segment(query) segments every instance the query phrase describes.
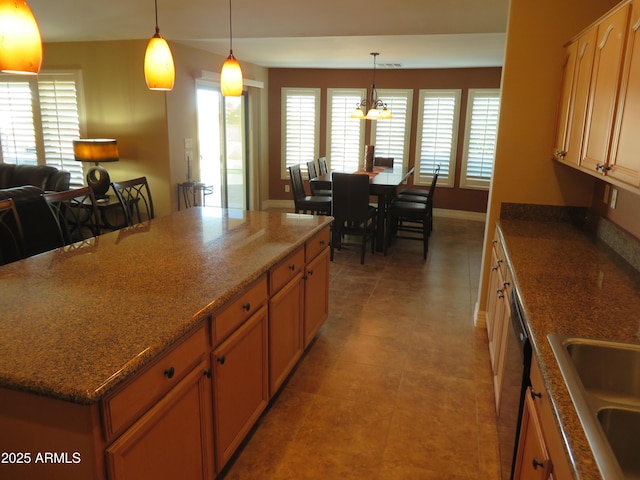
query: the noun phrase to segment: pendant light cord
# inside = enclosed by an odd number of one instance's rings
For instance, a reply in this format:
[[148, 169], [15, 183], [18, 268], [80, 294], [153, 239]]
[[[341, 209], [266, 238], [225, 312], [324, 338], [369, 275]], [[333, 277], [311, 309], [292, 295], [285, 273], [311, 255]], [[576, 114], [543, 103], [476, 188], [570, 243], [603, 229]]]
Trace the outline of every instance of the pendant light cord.
[[157, 4], [157, 0], [154, 0], [155, 6], [155, 24], [156, 34], [159, 34], [158, 19], [158, 13]]
[[230, 51], [231, 55], [233, 51], [232, 48], [232, 41], [233, 37], [232, 32], [232, 14], [231, 10], [232, 8], [231, 4], [231, 0], [229, 0], [229, 22], [230, 42]]

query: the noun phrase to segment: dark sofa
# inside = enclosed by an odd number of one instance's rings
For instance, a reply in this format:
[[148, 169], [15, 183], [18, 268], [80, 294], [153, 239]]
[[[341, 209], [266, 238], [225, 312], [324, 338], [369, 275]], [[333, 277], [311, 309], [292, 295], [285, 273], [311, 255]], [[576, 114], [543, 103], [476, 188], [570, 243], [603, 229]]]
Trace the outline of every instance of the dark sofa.
[[[24, 257], [32, 256], [62, 246], [58, 226], [55, 219], [42, 195], [46, 191], [64, 191], [69, 189], [70, 174], [49, 166], [36, 166], [0, 164], [0, 199], [12, 198], [22, 225], [25, 246]], [[0, 238], [0, 264], [7, 263], [17, 260], [12, 248], [7, 248], [3, 243], [9, 239]]]
[[43, 190], [50, 191], [64, 191], [69, 189], [70, 181], [70, 172], [60, 171], [56, 167], [46, 166], [18, 165], [0, 163], [0, 189], [30, 185], [36, 186]]

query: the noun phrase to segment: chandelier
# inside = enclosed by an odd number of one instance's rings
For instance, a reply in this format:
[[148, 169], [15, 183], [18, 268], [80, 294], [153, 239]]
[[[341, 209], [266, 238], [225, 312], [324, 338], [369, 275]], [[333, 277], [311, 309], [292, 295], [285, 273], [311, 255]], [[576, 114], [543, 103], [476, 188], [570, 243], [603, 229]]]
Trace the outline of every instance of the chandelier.
[[[372, 55], [374, 60], [372, 86], [370, 99], [362, 99], [349, 118], [365, 119], [369, 120], [390, 119], [392, 118], [391, 112], [387, 109], [387, 105], [377, 97], [377, 93], [375, 83], [376, 61], [376, 57], [380, 54], [376, 52], [369, 53]], [[367, 111], [366, 116], [364, 113], [365, 109]]]

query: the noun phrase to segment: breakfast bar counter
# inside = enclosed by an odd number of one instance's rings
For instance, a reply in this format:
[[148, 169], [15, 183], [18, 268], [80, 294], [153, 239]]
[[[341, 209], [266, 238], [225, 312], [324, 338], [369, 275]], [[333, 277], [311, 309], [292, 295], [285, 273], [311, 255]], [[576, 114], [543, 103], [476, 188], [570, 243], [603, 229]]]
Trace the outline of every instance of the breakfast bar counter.
[[330, 217], [206, 208], [189, 209], [136, 226], [106, 234], [79, 244], [38, 255], [0, 268], [0, 387], [25, 391], [82, 403], [93, 403], [133, 372], [140, 368], [205, 317], [209, 315], [330, 222]]

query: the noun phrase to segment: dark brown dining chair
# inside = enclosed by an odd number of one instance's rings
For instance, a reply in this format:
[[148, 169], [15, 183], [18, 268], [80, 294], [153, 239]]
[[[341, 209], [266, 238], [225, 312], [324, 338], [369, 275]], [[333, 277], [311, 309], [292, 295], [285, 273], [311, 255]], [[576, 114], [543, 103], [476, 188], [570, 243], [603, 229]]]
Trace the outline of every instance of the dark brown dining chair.
[[311, 194], [315, 196], [331, 196], [331, 190], [323, 189], [317, 187], [315, 183], [310, 180], [314, 179], [314, 178], [318, 177], [315, 161], [308, 161], [307, 164], [309, 182]]
[[0, 201], [0, 265], [4, 265], [24, 258], [25, 247], [22, 227], [19, 215], [15, 207], [13, 199], [9, 198]]
[[328, 173], [328, 166], [326, 157], [320, 157], [318, 160], [318, 165], [319, 175], [324, 175]]
[[440, 165], [437, 165], [432, 178], [430, 189], [405, 189], [400, 192], [397, 197], [399, 201], [423, 203], [428, 204], [430, 209], [429, 215], [430, 225], [430, 231], [433, 231], [433, 197], [430, 198], [430, 191], [436, 188], [435, 187], [440, 169]]
[[301, 171], [299, 165], [291, 165], [289, 169], [292, 191], [295, 207], [295, 213], [307, 213], [327, 215], [331, 214], [331, 196], [307, 195], [305, 189]]
[[63, 245], [67, 245], [93, 237], [100, 235], [101, 231], [99, 218], [94, 194], [92, 188], [87, 186], [81, 188], [59, 192], [47, 192], [43, 196], [58, 224], [60, 236]]
[[433, 228], [433, 200], [438, 174], [436, 173], [432, 179], [432, 181], [428, 196], [425, 202], [409, 201], [403, 200], [398, 196], [391, 203], [387, 212], [387, 231], [385, 232], [384, 255], [387, 255], [388, 248], [392, 240], [398, 238], [417, 240], [421, 240], [423, 244], [423, 257], [426, 261], [428, 250], [428, 242], [430, 234]]
[[392, 157], [375, 157], [374, 160], [374, 166], [391, 167], [391, 169], [394, 165], [394, 158]]
[[126, 225], [131, 226], [154, 218], [154, 208], [151, 194], [147, 179], [146, 177], [140, 177], [131, 180], [116, 182], [112, 182], [111, 185], [116, 194], [124, 213]]
[[364, 264], [366, 245], [367, 241], [371, 241], [371, 252], [374, 253], [378, 210], [369, 204], [369, 176], [360, 174], [333, 173], [332, 178], [332, 215], [335, 219], [332, 225], [332, 235], [330, 245], [330, 259], [333, 260], [335, 249], [341, 249], [346, 236], [361, 236], [360, 246], [361, 250], [361, 264]]

